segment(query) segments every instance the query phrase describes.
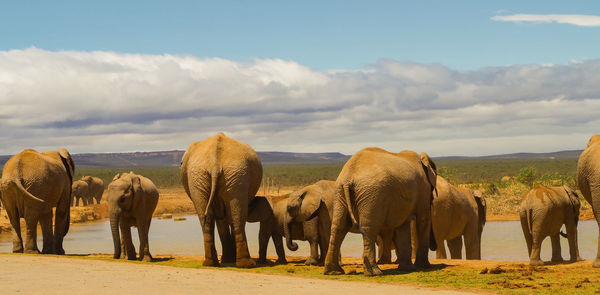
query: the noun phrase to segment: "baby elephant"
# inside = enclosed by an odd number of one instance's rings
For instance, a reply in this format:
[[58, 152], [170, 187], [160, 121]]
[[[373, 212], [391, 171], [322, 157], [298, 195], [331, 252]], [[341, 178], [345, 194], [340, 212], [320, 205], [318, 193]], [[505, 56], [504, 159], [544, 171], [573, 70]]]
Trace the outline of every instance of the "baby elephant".
[[[559, 234], [568, 239], [571, 261], [580, 261], [577, 238], [577, 226], [579, 218], [580, 204], [578, 194], [567, 186], [554, 186], [556, 187], [537, 186], [526, 194], [520, 206], [519, 212], [521, 223], [528, 249], [531, 265], [544, 265], [540, 257], [540, 250], [542, 242], [547, 236], [551, 236], [552, 248], [552, 261], [556, 262], [563, 261], [561, 254], [561, 250]], [[560, 231], [563, 224], [566, 226], [567, 235]]]
[[278, 256], [277, 263], [282, 264], [287, 263], [284, 250], [282, 236], [281, 232], [284, 231], [276, 229], [277, 222], [270, 203], [264, 196], [256, 196], [251, 202], [249, 206], [249, 211], [247, 221], [248, 223], [260, 222], [259, 237], [259, 258], [257, 262], [260, 264], [267, 264], [267, 250], [269, 239], [272, 239]]
[[[149, 251], [148, 240], [148, 233], [153, 213], [156, 207], [159, 196], [157, 189], [150, 179], [130, 172], [116, 175], [108, 187], [108, 198], [110, 222], [114, 246], [114, 258], [124, 257], [125, 252], [128, 260], [136, 260], [136, 253], [132, 241], [130, 227], [135, 225], [138, 229], [140, 243], [139, 248], [140, 260], [145, 261], [151, 261], [152, 258]], [[122, 242], [119, 236], [119, 229], [120, 227]]]

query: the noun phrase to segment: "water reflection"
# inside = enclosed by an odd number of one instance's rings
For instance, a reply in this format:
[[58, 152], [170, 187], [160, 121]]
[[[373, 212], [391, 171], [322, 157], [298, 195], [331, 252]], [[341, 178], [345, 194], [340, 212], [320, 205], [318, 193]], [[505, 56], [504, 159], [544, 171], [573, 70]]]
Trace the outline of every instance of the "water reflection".
[[[171, 219], [153, 219], [149, 234], [151, 254], [204, 254], [201, 228], [197, 216], [187, 216], [187, 220], [175, 222]], [[527, 250], [519, 222], [488, 222], [484, 229], [482, 244], [482, 258], [488, 260], [527, 260]], [[72, 225], [70, 230], [64, 241], [65, 251], [70, 254], [105, 253], [113, 253], [112, 239], [108, 221], [92, 223]], [[595, 221], [581, 221], [578, 226], [580, 254], [582, 258], [588, 260], [595, 258], [597, 247], [598, 229]], [[345, 238], [342, 248], [342, 255], [352, 257], [362, 257], [362, 236], [350, 233]], [[246, 227], [250, 252], [253, 257], [258, 257], [258, 223], [249, 223]], [[0, 252], [11, 252], [12, 248], [11, 234], [0, 234]], [[308, 256], [310, 252], [307, 242], [299, 242], [300, 247], [298, 251], [293, 252], [286, 249], [287, 255], [298, 256]], [[549, 260], [551, 255], [550, 239], [548, 238], [543, 242], [542, 255], [542, 260]], [[561, 238], [562, 251], [564, 260], [569, 258], [567, 239]], [[132, 232], [135, 247], [139, 246], [137, 232], [133, 227]], [[271, 241], [268, 251], [268, 256], [277, 256]], [[430, 257], [434, 258], [435, 254], [431, 252]], [[42, 246], [41, 237], [38, 246]], [[218, 242], [217, 251], [221, 250]]]

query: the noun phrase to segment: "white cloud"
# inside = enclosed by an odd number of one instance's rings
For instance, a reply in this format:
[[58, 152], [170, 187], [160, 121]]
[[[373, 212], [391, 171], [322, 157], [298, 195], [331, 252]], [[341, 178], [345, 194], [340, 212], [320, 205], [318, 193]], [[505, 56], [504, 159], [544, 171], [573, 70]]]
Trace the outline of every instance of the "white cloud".
[[127, 54], [108, 52], [49, 51], [30, 48], [0, 52], [0, 154], [11, 154], [28, 147], [44, 150], [65, 146], [72, 152], [105, 152], [185, 149], [190, 143], [222, 131], [261, 150], [353, 153], [365, 146], [379, 146], [391, 150], [411, 149], [429, 152], [433, 155], [478, 155], [509, 152], [542, 151], [583, 148], [591, 134], [598, 132], [600, 101], [600, 60], [590, 60], [564, 65], [517, 65], [460, 72], [438, 64], [431, 65], [382, 60], [363, 70], [343, 70], [317, 71], [294, 62], [276, 59], [259, 59], [246, 63], [222, 59], [202, 59], [191, 56]]
[[600, 27], [600, 16], [589, 15], [569, 14], [514, 14], [512, 15], [500, 15], [494, 16], [490, 19], [497, 21], [520, 22], [547, 23], [552, 23], [569, 24], [578, 26], [591, 27]]

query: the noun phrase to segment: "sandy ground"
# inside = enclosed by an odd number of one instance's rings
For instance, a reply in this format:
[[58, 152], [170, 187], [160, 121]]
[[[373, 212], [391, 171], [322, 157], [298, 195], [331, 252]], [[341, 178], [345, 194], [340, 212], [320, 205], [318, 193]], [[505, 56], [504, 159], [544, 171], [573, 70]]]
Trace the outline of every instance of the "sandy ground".
[[62, 257], [48, 257], [28, 255], [0, 255], [0, 274], [2, 289], [4, 294], [121, 294], [275, 294], [283, 293], [292, 294], [424, 294], [444, 295], [449, 294], [474, 294], [458, 291], [429, 289], [410, 286], [357, 282], [346, 282], [276, 275], [259, 274], [216, 269], [191, 269], [162, 266], [81, 259]]

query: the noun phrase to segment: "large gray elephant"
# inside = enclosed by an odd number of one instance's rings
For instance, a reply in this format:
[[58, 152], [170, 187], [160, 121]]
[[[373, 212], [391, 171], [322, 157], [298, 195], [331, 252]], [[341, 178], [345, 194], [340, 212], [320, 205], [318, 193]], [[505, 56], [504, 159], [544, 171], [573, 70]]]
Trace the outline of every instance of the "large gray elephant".
[[446, 252], [443, 241], [447, 241], [451, 259], [462, 259], [462, 251], [463, 237], [465, 246], [466, 259], [481, 259], [481, 236], [486, 220], [486, 203], [483, 197], [475, 194], [470, 190], [466, 188], [458, 188], [448, 182], [441, 176], [437, 176], [437, 185], [438, 197], [434, 199], [432, 206], [432, 226], [437, 246], [437, 259], [447, 259]]
[[[353, 155], [344, 166], [336, 182], [336, 195], [334, 201], [332, 225], [330, 241], [325, 263], [325, 274], [344, 274], [338, 258], [342, 240], [353, 225], [362, 233], [364, 242], [363, 258], [365, 275], [381, 275], [382, 273], [375, 261], [375, 243], [377, 235], [381, 234], [384, 245], [391, 245], [390, 241], [395, 234], [394, 243], [400, 254], [399, 261], [399, 268], [412, 268], [410, 238], [410, 217], [415, 214], [419, 244], [415, 264], [420, 267], [429, 267], [428, 252], [432, 235], [431, 226], [431, 205], [434, 195], [437, 171], [434, 163], [426, 153], [418, 154], [412, 151], [403, 151], [399, 153], [391, 153], [379, 148], [366, 148]], [[435, 250], [435, 241], [431, 246]]]
[[[32, 149], [27, 149], [11, 157], [4, 165], [0, 187], [2, 202], [7, 213], [14, 233], [13, 238], [13, 252], [40, 253], [37, 244], [37, 223], [41, 224], [43, 239], [43, 246], [42, 253], [66, 254], [63, 248], [63, 240], [69, 229], [70, 217], [71, 187], [75, 166], [71, 156], [66, 149], [61, 148], [57, 151], [39, 152]], [[26, 240], [24, 249], [21, 235], [20, 220], [21, 216], [25, 219], [26, 227]], [[54, 222], [54, 233], [52, 228], [54, 207], [56, 207]]]
[[204, 239], [205, 257], [203, 265], [208, 266], [215, 266], [219, 265], [214, 239], [214, 224], [216, 220], [223, 248], [222, 262], [236, 261], [236, 266], [246, 268], [253, 267], [257, 264], [250, 258], [245, 231], [245, 224], [247, 220], [249, 204], [256, 194], [260, 186], [262, 178], [262, 166], [259, 158], [255, 151], [248, 145], [230, 138], [219, 132], [217, 135], [191, 144], [184, 153], [181, 166], [181, 177], [183, 186], [194, 205], [202, 226]]
[[73, 182], [71, 191], [72, 197], [71, 206], [79, 206], [79, 201], [81, 200], [83, 206], [87, 206], [89, 202], [89, 187], [87, 183], [87, 182], [81, 180], [77, 180]]
[[97, 177], [88, 176], [84, 176], [80, 179], [86, 182], [87, 183], [89, 188], [89, 192], [88, 199], [90, 204], [93, 204], [95, 199], [97, 204], [101, 204], [100, 203], [104, 190], [104, 184], [103, 180]]
[[580, 156], [578, 162], [578, 182], [580, 190], [587, 202], [591, 204], [597, 224], [599, 225], [599, 234], [597, 255], [593, 263], [593, 267], [600, 268], [600, 134], [595, 134], [590, 139], [586, 148]]
[[[114, 245], [114, 254], [113, 258], [117, 259], [126, 255], [129, 260], [136, 260], [136, 252], [132, 240], [130, 226], [136, 226], [138, 230], [140, 244], [139, 247], [139, 260], [146, 261], [151, 261], [152, 257], [149, 250], [148, 237], [149, 228], [151, 223], [152, 216], [158, 202], [159, 196], [158, 190], [151, 180], [140, 175], [131, 172], [116, 175], [108, 186], [107, 200], [108, 200], [111, 231]], [[121, 239], [119, 236], [119, 227], [121, 231]]]
[[[530, 264], [536, 266], [543, 265], [540, 255], [541, 244], [546, 237], [550, 236], [552, 244], [552, 262], [564, 261], [561, 255], [560, 235], [567, 238], [569, 242], [570, 258], [571, 261], [578, 261], [582, 260], [579, 255], [577, 236], [577, 226], [579, 218], [580, 208], [580, 202], [577, 193], [567, 186], [554, 186], [556, 187], [537, 186], [528, 192], [525, 196], [520, 206], [519, 211], [520, 219], [530, 258]], [[565, 225], [567, 234], [560, 232], [560, 228]]]

